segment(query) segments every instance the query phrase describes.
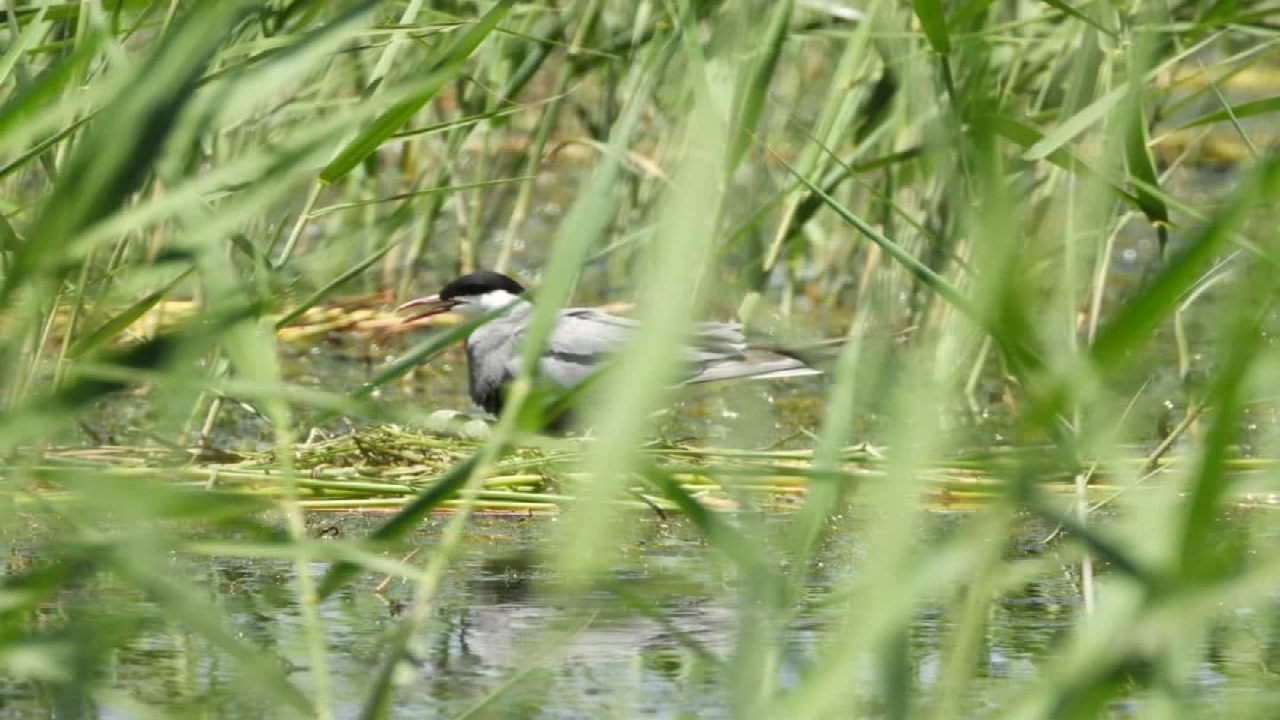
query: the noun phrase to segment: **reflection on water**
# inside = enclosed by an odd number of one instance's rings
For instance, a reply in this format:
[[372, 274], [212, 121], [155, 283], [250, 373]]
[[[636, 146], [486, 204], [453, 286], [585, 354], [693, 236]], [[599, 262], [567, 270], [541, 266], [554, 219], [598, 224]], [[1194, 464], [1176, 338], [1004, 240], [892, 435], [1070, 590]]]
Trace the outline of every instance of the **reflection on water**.
[[[773, 621], [754, 604], [739, 605], [733, 571], [680, 522], [642, 521], [609, 582], [590, 595], [561, 595], [556, 577], [531, 554], [554, 519], [479, 518], [464, 543], [465, 555], [452, 567], [428, 626], [409, 642], [409, 656], [399, 671], [393, 717], [450, 718], [471, 707], [478, 717], [727, 717], [733, 658], [744, 640], [743, 629], [759, 632]], [[196, 710], [206, 717], [275, 717], [268, 704], [256, 705], [246, 693], [233, 665], [194, 632], [169, 622], [145, 598], [103, 577], [46, 609], [52, 626], [62, 617], [89, 612], [108, 636], [125, 638], [119, 649], [104, 658], [108, 686], [179, 717]], [[1060, 646], [1079, 610], [1076, 568], [1042, 543], [1050, 529], [1027, 525], [1009, 551], [1042, 562], [1042, 571], [989, 606], [978, 661], [977, 682], [966, 691], [978, 705], [1000, 706], [1028, 685]], [[288, 600], [292, 593], [291, 565], [287, 562], [185, 559], [171, 569], [187, 574], [225, 612], [235, 634], [290, 669], [290, 678], [304, 690], [312, 683], [298, 611]], [[380, 577], [365, 577], [320, 606], [338, 717], [356, 718], [391, 639], [401, 628], [401, 611], [412, 599], [412, 587], [395, 581], [379, 592]], [[856, 530], [830, 539], [805, 592], [805, 607], [786, 628], [772, 628], [781, 639], [775, 680], [782, 689], [792, 685], [840, 618], [842, 596], [857, 579], [861, 550]], [[1255, 688], [1256, 662], [1280, 659], [1280, 629], [1240, 611], [1226, 617], [1195, 677], [1207, 703], [1223, 703], [1222, 693]], [[923, 691], [939, 681], [952, 617], [940, 604], [918, 607], [910, 635], [908, 655], [913, 682]], [[0, 680], [4, 718], [49, 713], [53, 700]], [[435, 518], [390, 555], [412, 548], [428, 553], [444, 521]], [[322, 517], [315, 530], [335, 524], [345, 533], [364, 534], [376, 517]], [[870, 674], [849, 681], [850, 702], [872, 702], [876, 685]], [[933, 514], [924, 533], [945, 532], [966, 516]], [[101, 697], [100, 716], [115, 716], [110, 696]]]

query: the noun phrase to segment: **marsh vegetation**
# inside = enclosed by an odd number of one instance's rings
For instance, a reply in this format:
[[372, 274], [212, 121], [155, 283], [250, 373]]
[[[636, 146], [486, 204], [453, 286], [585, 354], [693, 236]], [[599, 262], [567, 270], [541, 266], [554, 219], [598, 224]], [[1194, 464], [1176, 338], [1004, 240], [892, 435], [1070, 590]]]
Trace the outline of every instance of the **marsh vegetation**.
[[[1280, 155], [1280, 6], [1274, 2], [1156, 3], [600, 0], [445, 2], [13, 2], [0, 12], [0, 362], [4, 579], [0, 644], [0, 712], [16, 716], [441, 717], [1272, 717], [1276, 706], [1280, 581], [1276, 542]], [[465, 410], [456, 323], [400, 333], [389, 308], [472, 268], [498, 268], [538, 287], [523, 366], [529, 370], [556, 310], [568, 303], [616, 302], [645, 328], [601, 383], [588, 437], [544, 438], [521, 423], [549, 398], [522, 380], [483, 439], [437, 423], [439, 409]], [[737, 320], [784, 343], [840, 338], [822, 379], [674, 392], [684, 332], [702, 317]]]

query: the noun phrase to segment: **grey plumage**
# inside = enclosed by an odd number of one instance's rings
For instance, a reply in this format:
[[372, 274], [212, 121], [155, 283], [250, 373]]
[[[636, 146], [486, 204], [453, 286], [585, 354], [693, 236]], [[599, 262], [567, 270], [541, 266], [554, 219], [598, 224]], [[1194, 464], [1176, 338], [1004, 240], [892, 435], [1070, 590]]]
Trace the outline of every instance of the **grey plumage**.
[[[590, 377], [606, 360], [623, 346], [637, 327], [637, 322], [590, 308], [570, 308], [561, 311], [539, 362], [538, 373], [540, 378], [565, 388], [574, 386]], [[682, 350], [690, 369], [682, 383], [693, 384], [744, 378], [761, 379], [812, 375], [820, 372], [798, 359], [773, 350], [748, 347], [740, 323], [700, 323], [695, 325], [691, 343]], [[466, 343], [471, 398], [479, 405], [495, 415], [501, 412], [503, 388], [519, 374], [521, 359], [521, 345], [534, 309], [531, 303], [519, 301], [508, 312], [473, 331]]]
[[[519, 296], [523, 288], [508, 277], [496, 273], [484, 272], [464, 276], [450, 283], [439, 295], [412, 301], [399, 308], [427, 307], [420, 317], [455, 308], [472, 313], [506, 308], [503, 313], [472, 331], [466, 342], [470, 395], [475, 403], [494, 415], [502, 412], [504, 388], [519, 374], [523, 339], [535, 307]], [[539, 379], [568, 389], [590, 378], [609, 357], [621, 349], [638, 327], [638, 322], [592, 308], [568, 308], [560, 311], [537, 368]], [[683, 353], [688, 370], [684, 385], [727, 380], [781, 378], [818, 374], [822, 372], [781, 350], [749, 346], [739, 323], [706, 322], [695, 325]]]

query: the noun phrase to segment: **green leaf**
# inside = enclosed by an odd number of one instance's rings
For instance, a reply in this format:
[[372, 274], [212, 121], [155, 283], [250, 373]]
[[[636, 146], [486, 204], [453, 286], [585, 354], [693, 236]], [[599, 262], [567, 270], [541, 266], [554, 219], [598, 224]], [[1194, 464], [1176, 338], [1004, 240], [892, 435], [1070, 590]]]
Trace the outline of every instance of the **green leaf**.
[[1045, 133], [1044, 137], [1025, 152], [1022, 157], [1026, 160], [1041, 160], [1073, 140], [1103, 118], [1118, 104], [1123, 101], [1130, 89], [1128, 86], [1121, 86], [1102, 96], [1088, 105], [1053, 129]]
[[418, 365], [426, 362], [464, 339], [476, 328], [502, 313], [503, 309], [499, 310], [471, 319], [448, 330], [434, 335], [411, 349], [399, 358], [381, 370], [371, 379], [359, 387], [351, 396], [355, 399], [364, 398], [378, 388], [399, 377]]
[[779, 158], [791, 173], [815, 196], [866, 237], [878, 245], [893, 259], [907, 269], [918, 279], [933, 290], [959, 310], [984, 326], [988, 324], [960, 291], [898, 244], [880, 233], [868, 223], [845, 208], [825, 191], [812, 181], [805, 177], [789, 164]]
[[96, 35], [90, 35], [77, 45], [72, 53], [44, 71], [0, 107], [0, 138], [13, 131], [17, 126], [37, 111], [57, 104], [58, 98], [83, 74], [86, 67], [97, 53], [99, 41]]
[[1041, 1], [1067, 15], [1088, 25], [1097, 31], [1111, 38], [1118, 38], [1117, 34], [1113, 31], [1107, 28], [1064, 0], [1041, 0]]
[[[284, 328], [317, 304], [337, 288], [357, 277], [397, 246], [395, 243], [388, 243], [382, 247], [376, 250], [364, 259], [317, 290], [276, 321], [275, 326], [278, 329]], [[387, 378], [388, 381], [399, 375], [395, 375]]]
[[0, 211], [0, 252], [14, 252], [20, 248], [22, 242], [6, 216]]
[[514, 0], [499, 0], [480, 20], [464, 33], [451, 39], [428, 64], [421, 91], [389, 108], [368, 127], [347, 144], [319, 175], [321, 182], [332, 183], [343, 177], [375, 151], [429, 101], [435, 97], [443, 87], [460, 73], [462, 64], [495, 28], [514, 4]]
[[93, 367], [74, 367], [70, 381], [61, 387], [31, 399], [22, 405], [0, 415], [0, 448], [12, 448], [21, 443], [35, 440], [63, 425], [91, 404], [106, 396], [126, 389], [134, 383], [120, 376], [128, 371], [164, 369], [204, 351], [229, 328], [261, 314], [260, 308], [251, 305], [240, 307], [217, 316], [206, 315], [194, 319], [182, 328], [130, 346], [104, 353], [95, 363], [100, 369], [95, 373]]
[[188, 268], [160, 289], [143, 297], [117, 315], [107, 320], [96, 329], [77, 339], [67, 352], [67, 356], [72, 359], [80, 357], [111, 339], [119, 335], [151, 309], [192, 273], [193, 268]]
[[1137, 181], [1132, 183], [1138, 206], [1147, 219], [1156, 227], [1162, 254], [1167, 244], [1169, 213], [1168, 208], [1164, 201], [1149, 145], [1143, 104], [1136, 98], [1132, 105], [1132, 114], [1125, 140], [1125, 150], [1127, 165], [1130, 173]]
[[50, 25], [44, 22], [48, 6], [41, 6], [36, 11], [36, 16], [29, 21], [26, 27], [21, 30], [15, 42], [11, 42], [9, 46], [0, 57], [0, 83], [4, 82], [19, 63], [31, 45], [49, 29]]
[[[480, 454], [476, 454], [453, 467], [431, 486], [370, 534], [367, 538], [372, 541], [387, 541], [397, 539], [418, 525], [425, 516], [444, 501], [454, 496], [466, 483], [477, 463]], [[319, 584], [317, 594], [320, 599], [327, 598], [353, 578], [360, 571], [360, 566], [350, 562], [342, 562], [331, 567]]]
[[947, 19], [940, 0], [912, 0], [912, 7], [930, 44], [936, 53], [943, 56], [950, 55], [951, 49]]
[[1192, 585], [1234, 574], [1236, 568], [1222, 562], [1214, 527], [1223, 512], [1222, 506], [1232, 482], [1228, 461], [1242, 422], [1242, 412], [1250, 399], [1245, 395], [1250, 367], [1264, 354], [1260, 351], [1265, 335], [1261, 321], [1275, 303], [1275, 281], [1268, 277], [1260, 281], [1270, 285], [1256, 305], [1233, 319], [1229, 339], [1224, 345], [1225, 357], [1220, 360], [1215, 382], [1208, 393], [1215, 405], [1212, 421], [1203, 441], [1191, 491], [1183, 504], [1183, 518], [1178, 527], [1178, 563], [1182, 581]]
[[699, 529], [700, 534], [718, 550], [735, 563], [746, 577], [752, 578], [757, 582], [765, 579], [769, 587], [776, 589], [781, 587], [777, 573], [757, 550], [757, 545], [745, 539], [742, 534], [722, 517], [709, 510], [700, 503], [666, 471], [651, 464], [642, 470], [647, 481], [658, 490], [661, 495], [675, 504], [690, 523]]
[[737, 167], [751, 143], [770, 88], [773, 83], [782, 49], [787, 39], [793, 5], [792, 0], [784, 0], [776, 4], [766, 32], [762, 40], [764, 47], [760, 56], [749, 75], [731, 125], [735, 138], [727, 153], [727, 165], [726, 174], [731, 174]]
[[122, 205], [141, 185], [160, 154], [181, 110], [189, 103], [204, 69], [233, 25], [243, 14], [240, 2], [203, 4], [183, 15], [174, 28], [160, 39], [157, 47], [119, 95], [101, 114], [76, 146], [22, 248], [14, 256], [12, 268], [0, 291], [0, 300], [8, 300], [21, 285], [39, 271], [57, 266], [65, 250], [89, 227]]
[[1189, 121], [1180, 126], [1179, 129], [1186, 129], [1220, 122], [1224, 122], [1273, 113], [1280, 112], [1280, 97], [1271, 97], [1232, 105], [1200, 116]]
[[190, 587], [175, 581], [166, 574], [166, 562], [149, 549], [126, 545], [112, 546], [105, 557], [110, 569], [132, 585], [145, 592], [171, 616], [201, 636], [215, 648], [235, 659], [241, 680], [309, 717], [314, 717], [311, 700], [289, 682], [283, 671], [283, 664], [261, 648], [250, 645], [225, 626], [223, 612], [206, 598], [206, 592], [197, 592]]
[[1201, 278], [1204, 271], [1232, 238], [1235, 232], [1260, 202], [1269, 202], [1280, 193], [1280, 158], [1273, 157], [1262, 163], [1249, 178], [1242, 181], [1231, 199], [1186, 246], [1186, 250], [1170, 260], [1145, 291], [1125, 304], [1099, 332], [1089, 351], [1091, 361], [1099, 368], [1110, 368], [1150, 337], [1151, 333], [1168, 315], [1184, 294]]

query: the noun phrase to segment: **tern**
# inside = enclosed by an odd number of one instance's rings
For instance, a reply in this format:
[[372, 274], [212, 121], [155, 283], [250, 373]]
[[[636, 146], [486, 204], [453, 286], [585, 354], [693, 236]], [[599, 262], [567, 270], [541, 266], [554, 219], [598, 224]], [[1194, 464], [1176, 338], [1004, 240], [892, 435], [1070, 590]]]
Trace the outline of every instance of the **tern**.
[[[521, 344], [534, 314], [534, 304], [524, 297], [525, 287], [507, 275], [489, 270], [460, 276], [445, 285], [438, 294], [410, 300], [396, 308], [396, 312], [415, 311], [404, 323], [451, 311], [470, 318], [493, 313], [499, 314], [472, 331], [465, 342], [470, 397], [477, 405], [495, 416], [502, 413], [506, 388], [521, 371]], [[776, 379], [822, 374], [820, 370], [781, 349], [748, 344], [740, 323], [702, 322], [694, 325], [691, 339], [682, 350], [687, 369], [680, 383], [688, 385], [736, 379]], [[582, 307], [561, 309], [537, 367], [539, 379], [569, 390], [591, 378], [613, 354], [619, 351], [638, 328], [640, 323], [596, 308]]]

